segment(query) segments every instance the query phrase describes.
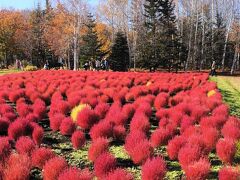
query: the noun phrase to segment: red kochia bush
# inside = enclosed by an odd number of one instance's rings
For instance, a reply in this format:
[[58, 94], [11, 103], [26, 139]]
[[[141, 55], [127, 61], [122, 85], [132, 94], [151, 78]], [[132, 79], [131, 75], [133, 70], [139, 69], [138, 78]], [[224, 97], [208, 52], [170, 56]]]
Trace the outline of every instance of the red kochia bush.
[[97, 157], [103, 153], [108, 151], [109, 145], [108, 139], [104, 138], [99, 138], [95, 140], [94, 140], [89, 148], [88, 153], [88, 159], [91, 161], [95, 161]]
[[238, 119], [234, 118], [229, 118], [228, 120], [223, 127], [221, 133], [222, 131], [222, 133], [224, 137], [225, 138], [229, 138], [235, 140], [239, 140], [240, 138], [240, 121]]
[[152, 180], [163, 179], [166, 173], [166, 164], [163, 159], [162, 157], [155, 157], [151, 159], [148, 159], [144, 165], [142, 167], [142, 180]]
[[98, 117], [96, 113], [94, 112], [95, 111], [88, 108], [86, 108], [84, 109], [80, 112], [78, 113], [77, 118], [77, 125], [84, 129], [89, 129], [98, 121]]
[[74, 132], [75, 128], [75, 124], [73, 122], [71, 118], [67, 118], [63, 119], [63, 120], [60, 126], [60, 131], [62, 135], [70, 135]]
[[104, 179], [109, 180], [117, 180], [115, 179], [120, 180], [134, 180], [134, 177], [129, 173], [125, 170], [123, 169], [117, 168], [117, 169], [109, 173], [107, 177]]
[[17, 120], [12, 123], [10, 125], [8, 129], [8, 133], [9, 137], [15, 140], [17, 140], [20, 136], [24, 135], [25, 131], [25, 129], [26, 125], [24, 121], [20, 120]]
[[58, 113], [56, 114], [54, 114], [54, 115], [50, 117], [50, 128], [54, 131], [58, 131], [62, 122], [65, 117], [65, 115]]
[[15, 102], [20, 98], [24, 96], [24, 90], [20, 89], [16, 90], [15, 90], [9, 93], [9, 99], [11, 102]]
[[59, 176], [58, 180], [91, 180], [93, 179], [93, 175], [91, 173], [88, 169], [81, 170], [73, 167], [73, 168], [71, 167], [67, 169], [62, 172]]
[[51, 149], [46, 148], [42, 147], [42, 148], [37, 149], [34, 151], [33, 152], [31, 156], [32, 161], [32, 165], [33, 167], [37, 167], [41, 169], [42, 169], [46, 162], [47, 161], [52, 158], [56, 156], [55, 155], [52, 151]]
[[113, 135], [114, 139], [120, 140], [124, 140], [126, 135], [126, 130], [124, 126], [122, 125], [116, 125], [118, 126], [114, 126], [113, 129]]
[[57, 111], [61, 113], [66, 115], [70, 110], [70, 104], [66, 101], [60, 100], [56, 103], [56, 107]]
[[159, 120], [163, 118], [169, 118], [170, 114], [169, 109], [161, 109], [156, 112], [156, 116], [157, 120]]
[[104, 177], [106, 177], [108, 173], [112, 171], [116, 168], [117, 162], [114, 156], [107, 152], [102, 154], [96, 159], [96, 161], [94, 163], [94, 168], [96, 176], [100, 179], [104, 179]]
[[85, 135], [82, 131], [78, 130], [76, 131], [72, 134], [71, 140], [72, 144], [75, 149], [78, 149], [84, 146], [85, 142], [86, 142]]
[[140, 144], [138, 144], [134, 147], [128, 152], [132, 159], [135, 164], [141, 164], [145, 162], [147, 158], [148, 158], [152, 155], [153, 151], [153, 150], [150, 144], [147, 140], [143, 140], [138, 143]]
[[58, 179], [58, 178], [61, 173], [62, 172], [66, 169], [68, 165], [66, 161], [65, 160], [65, 159], [58, 157], [54, 157], [56, 158], [53, 158], [46, 162], [45, 166], [44, 164], [43, 173], [43, 178], [47, 180], [54, 180]]
[[219, 137], [219, 133], [217, 129], [215, 128], [202, 128], [202, 134], [201, 138], [202, 137], [205, 144], [209, 152], [215, 148]]
[[12, 112], [8, 112], [4, 114], [3, 117], [12, 122], [17, 118], [16, 114]]
[[185, 102], [181, 103], [176, 106], [177, 109], [185, 115], [189, 115], [187, 116], [191, 115], [192, 109], [192, 107], [190, 106], [191, 105]]
[[80, 179], [77, 180], [92, 180], [94, 178], [94, 174], [93, 176], [92, 172], [90, 172], [88, 168], [84, 168], [86, 169], [81, 170], [81, 174]]
[[10, 105], [6, 104], [0, 104], [0, 114], [5, 115], [3, 114], [10, 113], [14, 113], [14, 111], [12, 107]]
[[102, 119], [106, 116], [106, 115], [110, 107], [107, 103], [101, 103], [97, 105], [94, 110], [101, 120]]
[[158, 124], [160, 128], [164, 128], [170, 123], [170, 119], [166, 118], [162, 118], [159, 122]]
[[40, 99], [37, 99], [34, 101], [33, 108], [34, 115], [35, 113], [38, 117], [43, 118], [45, 116], [46, 110], [46, 105], [44, 101]]
[[197, 105], [192, 108], [191, 117], [192, 117], [197, 121], [201, 120], [200, 119], [208, 114], [210, 110], [206, 108], [202, 107], [204, 106]]
[[131, 119], [133, 117], [135, 110], [133, 105], [131, 104], [127, 104], [123, 106], [122, 111], [123, 115], [127, 117], [129, 119]]
[[0, 179], [3, 180], [4, 172], [4, 167], [1, 163], [0, 165]]
[[229, 107], [227, 105], [223, 104], [217, 107], [213, 110], [212, 115], [220, 115], [224, 117], [228, 117], [229, 113]]
[[210, 171], [210, 167], [211, 165], [208, 160], [204, 159], [200, 159], [200, 160], [196, 162], [192, 162], [194, 163], [190, 165], [186, 168], [186, 175], [188, 180], [205, 180], [207, 177]]
[[201, 135], [201, 130], [199, 126], [191, 126], [187, 129], [186, 129], [182, 135], [184, 137], [187, 139], [192, 136], [195, 135]]
[[20, 137], [16, 143], [16, 149], [19, 154], [25, 154], [30, 155], [33, 150], [34, 150], [35, 146], [35, 145], [31, 138], [26, 136], [21, 136], [23, 137]]
[[230, 167], [224, 167], [219, 171], [218, 176], [219, 180], [238, 180], [240, 176], [240, 173], [238, 169], [234, 167], [228, 166]]
[[143, 132], [139, 131], [135, 131], [128, 134], [125, 140], [125, 144], [124, 147], [127, 152], [128, 153], [135, 164], [141, 164], [145, 162], [152, 154], [153, 149], [152, 148], [149, 142], [146, 138], [146, 136]]
[[156, 130], [152, 133], [152, 134], [150, 139], [152, 147], [154, 147], [154, 148], [162, 145], [166, 145], [168, 141], [171, 137], [170, 133], [165, 129], [161, 128], [160, 128]]
[[38, 117], [39, 116], [33, 113], [30, 113], [25, 117], [28, 121], [33, 122], [37, 122], [41, 119]]
[[168, 105], [168, 99], [169, 95], [166, 93], [159, 93], [154, 102], [154, 105], [157, 110], [162, 109], [160, 108], [164, 107]]
[[11, 146], [9, 142], [9, 138], [5, 137], [0, 137], [0, 163], [5, 161], [7, 159], [11, 152], [11, 148], [12, 150]]
[[4, 180], [20, 180], [24, 179], [25, 180], [29, 179], [30, 175], [31, 166], [31, 162], [28, 156], [27, 155], [11, 154], [8, 161], [7, 160], [7, 165], [5, 169], [4, 170]]
[[170, 140], [167, 146], [167, 151], [168, 155], [171, 160], [176, 160], [178, 156], [179, 151], [183, 146], [186, 142], [186, 139], [184, 137], [180, 136], [176, 136], [171, 140]]
[[172, 122], [178, 126], [180, 126], [183, 115], [182, 113], [177, 111], [173, 108], [169, 109], [171, 110], [169, 113], [169, 119], [171, 119], [171, 123]]
[[34, 143], [39, 146], [42, 142], [44, 134], [44, 132], [43, 128], [39, 126], [35, 126], [33, 129], [32, 136]]
[[126, 151], [128, 151], [139, 142], [143, 140], [147, 139], [146, 134], [141, 131], [132, 131], [134, 132], [130, 132], [127, 136], [125, 140], [124, 149], [125, 147]]
[[186, 169], [192, 162], [197, 161], [201, 158], [202, 154], [202, 152], [201, 152], [199, 147], [197, 146], [192, 146], [186, 145], [182, 147], [179, 152], [178, 157], [179, 162], [183, 170], [187, 170]]
[[141, 113], [136, 113], [130, 123], [130, 132], [137, 131], [135, 130], [140, 131], [141, 131], [145, 133], [147, 133], [149, 131], [150, 127], [149, 119], [148, 118], [145, 114]]
[[187, 141], [188, 145], [193, 146], [197, 146], [200, 150], [202, 153], [202, 155], [205, 155], [209, 153], [207, 150], [208, 150], [206, 147], [206, 146], [201, 135], [197, 134], [194, 134], [188, 138]]
[[17, 103], [16, 108], [17, 111], [20, 117], [26, 117], [30, 112], [31, 114], [32, 110], [31, 106], [26, 104], [27, 103], [21, 102], [23, 103]]
[[117, 111], [113, 113], [108, 113], [105, 119], [111, 123], [111, 124], [118, 125], [125, 125], [127, 123], [128, 117], [126, 117], [121, 111]]
[[225, 163], [229, 163], [231, 164], [233, 160], [236, 150], [236, 147], [234, 141], [230, 139], [220, 139], [217, 143], [216, 147], [216, 151], [218, 156], [221, 160], [221, 161]]
[[108, 138], [112, 137], [113, 133], [113, 128], [110, 122], [105, 120], [103, 120], [98, 123], [94, 125], [93, 126], [90, 131], [90, 133], [89, 133], [92, 140], [102, 137]]
[[193, 118], [186, 115], [185, 114], [182, 118], [180, 130], [181, 134], [185, 132], [184, 131], [195, 124], [195, 120]]
[[8, 92], [6, 90], [2, 90], [0, 93], [0, 96], [1, 100], [5, 100], [8, 99]]
[[140, 113], [138, 112], [143, 113], [148, 117], [151, 117], [152, 113], [152, 108], [150, 104], [151, 103], [144, 102], [140, 104], [136, 109], [136, 113]]

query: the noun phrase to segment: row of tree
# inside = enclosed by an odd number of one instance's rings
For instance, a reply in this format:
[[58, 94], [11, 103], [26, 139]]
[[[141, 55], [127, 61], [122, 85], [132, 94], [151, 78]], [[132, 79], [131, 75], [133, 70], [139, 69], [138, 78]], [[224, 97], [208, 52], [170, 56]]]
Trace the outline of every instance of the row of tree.
[[105, 0], [99, 7], [100, 16], [102, 21], [106, 22], [114, 34], [120, 30], [124, 31], [127, 36], [131, 60], [130, 67], [151, 68], [155, 68], [162, 67], [170, 70], [181, 68], [185, 70], [198, 70], [209, 69], [213, 61], [216, 61], [217, 66], [220, 70], [233, 72], [240, 69], [239, 53], [240, 27], [240, 0], [130, 0], [132, 1], [124, 0], [115, 1], [113, 0]]
[[240, 0], [101, 0], [93, 12], [85, 0], [60, 0], [53, 6], [51, 1], [46, 0], [46, 5], [44, 9], [39, 5], [33, 10], [28, 10], [20, 11], [9, 9], [4, 9], [0, 10], [0, 59], [3, 65], [8, 65], [13, 63], [15, 58], [26, 59], [35, 65], [42, 66], [47, 59], [52, 63], [62, 61], [66, 64], [68, 68], [77, 69], [86, 61], [93, 59], [100, 59], [108, 56], [110, 64], [114, 70], [126, 70], [130, 68], [141, 68], [153, 70], [160, 68], [168, 69], [170, 71], [174, 69], [193, 70], [198, 70], [209, 69], [214, 59], [218, 67], [223, 71], [229, 71], [233, 72], [240, 69], [239, 51], [240, 33]]
[[108, 28], [106, 24], [96, 21], [93, 16], [89, 12], [86, 3], [78, 0], [70, 0], [63, 3], [59, 3], [53, 8], [48, 0], [46, 0], [46, 8], [41, 8], [40, 4], [33, 10], [28, 10], [20, 11], [9, 9], [2, 9], [0, 12], [0, 58], [2, 66], [7, 66], [13, 64], [15, 59], [24, 59], [34, 65], [42, 67], [48, 60], [52, 66], [60, 61], [66, 64], [68, 68], [78, 69], [83, 62], [92, 59], [100, 59], [110, 53], [111, 45]]

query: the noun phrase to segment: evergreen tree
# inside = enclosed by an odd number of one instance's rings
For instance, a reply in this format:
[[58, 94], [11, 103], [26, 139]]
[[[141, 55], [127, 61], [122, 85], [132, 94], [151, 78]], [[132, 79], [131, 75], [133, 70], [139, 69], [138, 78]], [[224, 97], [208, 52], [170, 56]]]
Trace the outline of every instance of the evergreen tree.
[[35, 65], [39, 66], [42, 60], [43, 62], [45, 58], [45, 57], [43, 45], [43, 23], [42, 25], [43, 19], [43, 13], [41, 9], [40, 4], [38, 4], [37, 9], [35, 9], [32, 13], [31, 20], [33, 40], [33, 45], [32, 60], [32, 64]]
[[205, 30], [205, 34], [204, 37], [205, 35], [204, 51], [205, 49], [204, 53], [204, 57], [200, 57], [203, 58], [205, 62], [204, 63], [204, 64], [203, 68], [209, 68], [211, 66], [212, 62], [212, 42], [211, 44], [212, 40], [212, 23], [211, 10], [210, 6], [206, 6], [206, 8], [204, 12]]
[[129, 50], [126, 36], [122, 32], [118, 32], [116, 35], [116, 38], [114, 43], [112, 47], [112, 52], [110, 56], [110, 68], [114, 71], [127, 71], [129, 63], [130, 58], [129, 55]]
[[159, 11], [160, 15], [160, 16], [159, 20], [161, 29], [160, 30], [160, 37], [161, 37], [160, 41], [161, 45], [160, 44], [161, 52], [161, 66], [162, 64], [165, 68], [167, 67], [170, 71], [173, 66], [177, 66], [180, 62], [178, 62], [179, 58], [178, 56], [179, 52], [179, 45], [180, 47], [178, 34], [176, 26], [176, 17], [174, 14], [174, 9], [175, 7], [173, 3], [173, 0], [161, 0], [159, 1], [160, 7]]
[[144, 38], [148, 41], [144, 44], [146, 45], [142, 53], [142, 62], [141, 64], [147, 68], [151, 69], [152, 68], [156, 69], [159, 66], [160, 56], [158, 43], [159, 39], [159, 30], [158, 25], [159, 25], [158, 21], [160, 16], [159, 10], [160, 12], [160, 5], [159, 0], [146, 0], [144, 7], [145, 11], [144, 17], [145, 15], [146, 38]]
[[93, 60], [99, 59], [106, 54], [101, 50], [101, 49], [103, 45], [98, 38], [97, 32], [96, 29], [96, 24], [95, 20], [91, 14], [90, 13], [87, 17], [87, 21], [86, 25], [85, 25], [87, 29], [87, 33], [86, 34], [82, 36], [83, 43], [84, 43], [80, 50], [81, 58], [81, 60], [86, 61], [86, 60], [95, 59]]
[[32, 12], [31, 16], [32, 36], [32, 42], [33, 46], [32, 53], [32, 64], [37, 66], [39, 67], [43, 65], [46, 61], [47, 60], [51, 61], [53, 58], [53, 53], [48, 49], [50, 49], [47, 44], [44, 38], [44, 33], [47, 23], [47, 17], [49, 18], [48, 13], [47, 15], [46, 11], [41, 9], [40, 4], [38, 4], [37, 9]]
[[176, 66], [181, 63], [178, 60], [183, 58], [179, 58], [179, 39], [177, 30], [176, 25], [176, 18], [174, 14], [174, 8], [173, 0], [147, 0], [144, 6], [145, 12], [145, 23], [146, 33], [145, 37], [142, 36], [145, 42], [143, 49], [141, 51], [140, 66], [143, 67], [156, 70], [160, 65], [166, 68], [172, 69], [170, 67]]
[[226, 26], [223, 19], [222, 15], [219, 13], [217, 13], [216, 16], [216, 20], [214, 32], [214, 43], [215, 41], [214, 50], [214, 59], [218, 65], [220, 65], [222, 60], [223, 53], [225, 40]]

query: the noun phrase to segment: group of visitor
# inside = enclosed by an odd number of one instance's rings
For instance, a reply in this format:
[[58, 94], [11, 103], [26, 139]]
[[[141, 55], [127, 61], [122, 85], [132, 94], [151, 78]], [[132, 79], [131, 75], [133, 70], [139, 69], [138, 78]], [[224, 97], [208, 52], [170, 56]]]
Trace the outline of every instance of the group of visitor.
[[42, 69], [49, 70], [50, 69], [49, 65], [49, 61], [47, 59], [44, 65], [44, 68]]
[[16, 66], [17, 70], [23, 70], [23, 67], [22, 62], [18, 59], [16, 59]]
[[92, 57], [91, 60], [86, 62], [83, 67], [84, 67], [85, 70], [96, 71], [103, 70], [107, 70], [108, 72], [109, 68], [109, 64], [108, 61], [105, 57], [101, 60], [97, 59], [95, 61]]

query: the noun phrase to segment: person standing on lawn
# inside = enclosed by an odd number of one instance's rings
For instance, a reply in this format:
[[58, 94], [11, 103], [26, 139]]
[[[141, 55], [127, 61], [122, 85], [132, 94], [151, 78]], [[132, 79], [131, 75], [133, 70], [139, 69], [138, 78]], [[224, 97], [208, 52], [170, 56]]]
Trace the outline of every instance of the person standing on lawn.
[[99, 71], [101, 67], [101, 63], [99, 59], [97, 59], [95, 63], [96, 69], [98, 71]]
[[20, 66], [20, 60], [18, 59], [16, 59], [16, 67], [19, 71], [21, 67]]
[[109, 67], [108, 61], [107, 61], [106, 57], [104, 57], [103, 62], [104, 66], [104, 70], [108, 71]]
[[216, 61], [214, 59], [211, 66], [211, 70], [210, 74], [211, 76], [215, 76], [216, 74]]

